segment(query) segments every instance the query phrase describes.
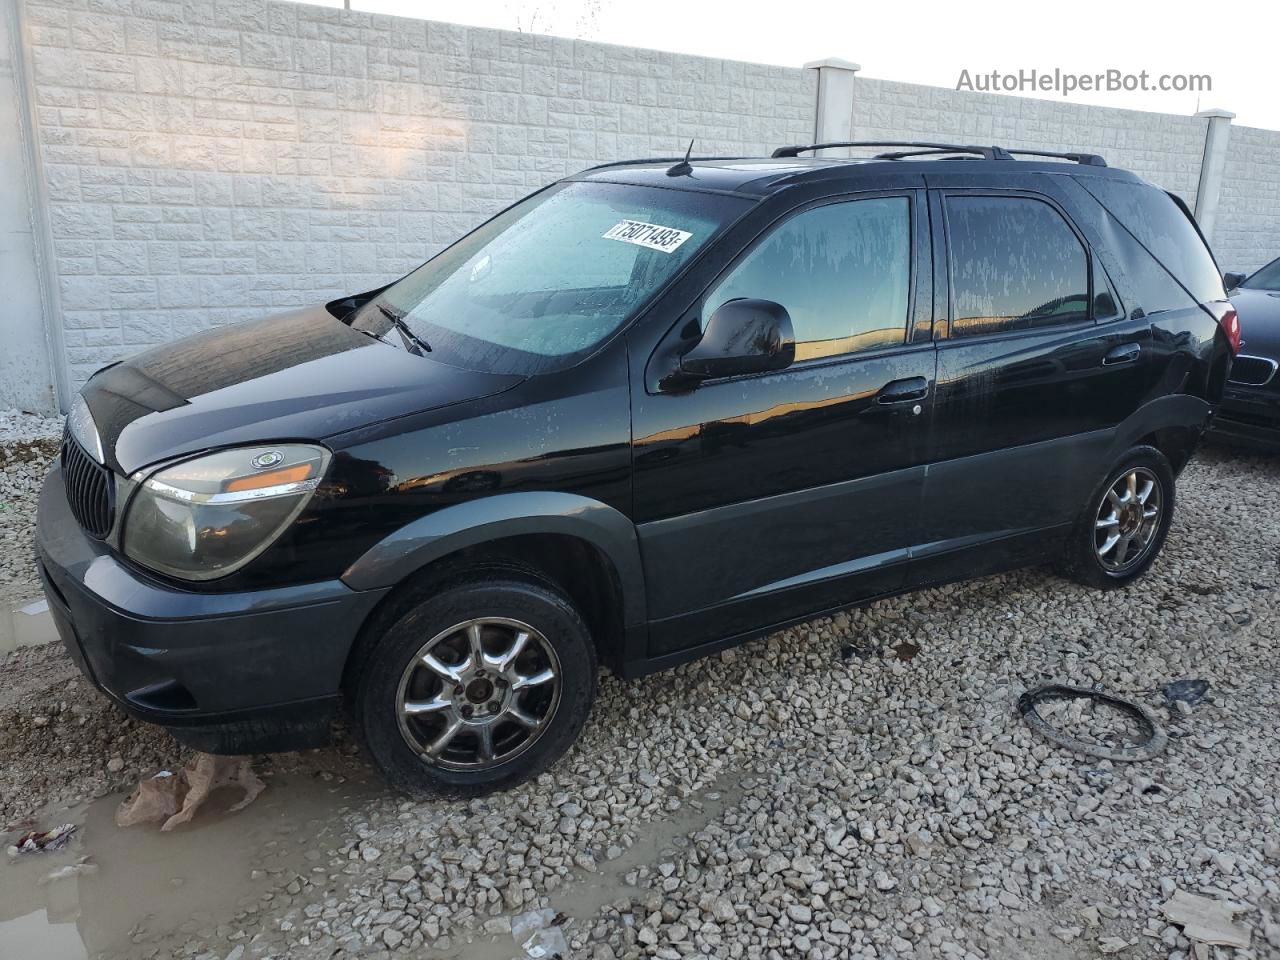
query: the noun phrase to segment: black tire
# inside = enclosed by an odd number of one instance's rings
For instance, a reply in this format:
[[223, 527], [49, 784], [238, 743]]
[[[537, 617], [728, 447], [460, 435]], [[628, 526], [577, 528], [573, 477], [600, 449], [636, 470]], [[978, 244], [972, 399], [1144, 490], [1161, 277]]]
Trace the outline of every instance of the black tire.
[[[581, 733], [597, 690], [597, 658], [589, 631], [571, 602], [550, 584], [505, 570], [494, 571], [485, 578], [446, 585], [428, 584], [403, 598], [380, 635], [369, 636], [349, 688], [350, 706], [356, 734], [388, 780], [397, 789], [417, 797], [474, 797], [507, 788], [539, 775], [564, 754]], [[536, 642], [551, 647], [559, 663], [545, 660], [547, 667], [559, 667], [558, 697], [536, 737], [511, 758], [481, 769], [448, 769], [410, 744], [410, 737], [418, 735], [419, 727], [401, 729], [403, 684], [420, 682], [408, 670], [427, 641], [476, 618], [508, 620], [535, 628]], [[438, 723], [460, 722], [452, 705]], [[456, 700], [470, 710], [470, 686]], [[466, 631], [454, 634], [448, 644], [466, 643]], [[440, 680], [435, 672], [427, 671], [427, 684]], [[464, 726], [463, 742], [472, 743]], [[500, 631], [502, 625], [482, 628]]]
[[[1175, 507], [1175, 476], [1168, 459], [1156, 448], [1144, 445], [1131, 448], [1091, 493], [1070, 535], [1061, 569], [1064, 575], [1084, 585], [1106, 590], [1120, 588], [1142, 576], [1152, 565], [1164, 545]], [[1108, 491], [1132, 473], [1140, 479], [1154, 479], [1160, 500], [1158, 515], [1142, 552], [1117, 568], [1115, 553], [1106, 562], [1099, 554], [1099, 549], [1106, 544], [1106, 532], [1100, 533], [1098, 523]]]

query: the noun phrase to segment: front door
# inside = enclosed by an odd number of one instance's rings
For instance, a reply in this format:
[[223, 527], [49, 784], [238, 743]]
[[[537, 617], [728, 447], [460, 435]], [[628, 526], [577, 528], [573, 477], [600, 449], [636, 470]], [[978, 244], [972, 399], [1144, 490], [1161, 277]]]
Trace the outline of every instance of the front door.
[[645, 569], [650, 621], [650, 655], [658, 657], [759, 629], [902, 587], [906, 558], [916, 536], [936, 354], [929, 336], [931, 301], [927, 215], [922, 190], [821, 202], [789, 215], [764, 232], [713, 282], [692, 316], [703, 324], [720, 304], [740, 296], [776, 301], [789, 311], [796, 336], [796, 363], [782, 372], [705, 382], [685, 392], [648, 391], [643, 383], [633, 385], [635, 515]]

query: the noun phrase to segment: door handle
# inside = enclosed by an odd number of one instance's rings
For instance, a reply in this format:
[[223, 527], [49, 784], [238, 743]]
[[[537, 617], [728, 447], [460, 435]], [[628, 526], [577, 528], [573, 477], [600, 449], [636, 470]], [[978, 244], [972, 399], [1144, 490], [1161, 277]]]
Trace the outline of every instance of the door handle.
[[1103, 358], [1102, 365], [1112, 365], [1135, 362], [1141, 353], [1141, 345], [1137, 343], [1126, 343], [1110, 349]]
[[879, 392], [877, 396], [877, 402], [884, 405], [906, 403], [921, 400], [928, 396], [929, 388], [928, 380], [923, 376], [895, 380], [885, 385]]

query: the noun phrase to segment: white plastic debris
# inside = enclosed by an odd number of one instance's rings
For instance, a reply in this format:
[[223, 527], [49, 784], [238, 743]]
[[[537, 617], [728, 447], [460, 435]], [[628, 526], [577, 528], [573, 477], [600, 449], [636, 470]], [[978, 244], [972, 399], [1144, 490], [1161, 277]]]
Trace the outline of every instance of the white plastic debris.
[[1171, 923], [1182, 926], [1184, 934], [1190, 939], [1204, 944], [1248, 948], [1250, 941], [1249, 929], [1233, 923], [1234, 914], [1249, 909], [1245, 906], [1199, 896], [1176, 889], [1173, 896], [1160, 908]]
[[511, 920], [511, 929], [513, 938], [530, 960], [551, 960], [554, 956], [568, 956], [568, 943], [560, 927], [553, 925], [557, 914], [552, 908], [541, 908], [522, 913]]
[[76, 863], [66, 865], [54, 869], [38, 882], [42, 886], [79, 876], [95, 874], [98, 870], [98, 866], [85, 858]]
[[533, 960], [551, 960], [551, 958], [568, 956], [569, 947], [561, 927], [551, 926], [540, 929], [521, 945], [527, 956]]
[[514, 917], [511, 922], [511, 931], [513, 939], [519, 944], [531, 934], [549, 925], [555, 917], [555, 911], [550, 908], [542, 908], [528, 911]]

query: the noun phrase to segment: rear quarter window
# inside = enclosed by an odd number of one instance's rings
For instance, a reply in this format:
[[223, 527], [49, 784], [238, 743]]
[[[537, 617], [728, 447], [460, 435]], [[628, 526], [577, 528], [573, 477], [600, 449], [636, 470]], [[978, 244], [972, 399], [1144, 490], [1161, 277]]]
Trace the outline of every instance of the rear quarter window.
[[1221, 276], [1208, 248], [1188, 216], [1167, 193], [1148, 184], [1081, 176], [1077, 181], [1096, 198], [1174, 277], [1200, 303], [1225, 299], [1226, 295]]

